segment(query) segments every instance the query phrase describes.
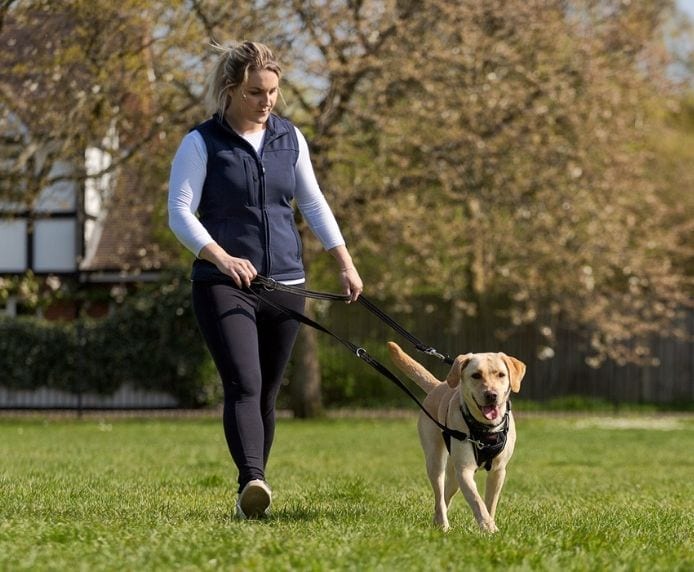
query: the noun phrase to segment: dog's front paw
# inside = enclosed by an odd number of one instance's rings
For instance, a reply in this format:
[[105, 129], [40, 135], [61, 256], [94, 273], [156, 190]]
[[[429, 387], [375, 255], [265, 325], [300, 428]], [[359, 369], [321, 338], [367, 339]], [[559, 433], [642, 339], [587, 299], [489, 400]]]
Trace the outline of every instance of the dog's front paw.
[[481, 531], [485, 533], [491, 534], [499, 532], [499, 530], [494, 521], [485, 521], [487, 522], [482, 522], [479, 524], [480, 528]]
[[450, 528], [448, 520], [445, 516], [435, 515], [433, 521], [433, 525], [438, 528], [443, 532], [448, 532]]

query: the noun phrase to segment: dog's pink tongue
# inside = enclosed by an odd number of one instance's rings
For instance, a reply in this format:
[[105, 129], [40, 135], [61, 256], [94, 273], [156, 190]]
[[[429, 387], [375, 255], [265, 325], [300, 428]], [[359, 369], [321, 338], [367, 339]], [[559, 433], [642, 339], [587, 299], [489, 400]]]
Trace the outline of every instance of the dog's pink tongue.
[[487, 406], [482, 406], [481, 410], [486, 419], [491, 420], [496, 419], [499, 413], [498, 407], [494, 405], [489, 405]]

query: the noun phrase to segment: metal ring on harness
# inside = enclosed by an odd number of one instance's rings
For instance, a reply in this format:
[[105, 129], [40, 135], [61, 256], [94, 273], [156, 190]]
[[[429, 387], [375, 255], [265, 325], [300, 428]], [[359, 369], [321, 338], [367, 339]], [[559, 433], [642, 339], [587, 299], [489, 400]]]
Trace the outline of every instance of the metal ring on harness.
[[355, 353], [359, 358], [364, 359], [364, 356], [368, 354], [367, 353], [365, 349], [361, 347], [358, 347], [355, 351]]
[[277, 289], [277, 282], [275, 279], [271, 278], [265, 278], [263, 281], [263, 288], [267, 291], [273, 291]]

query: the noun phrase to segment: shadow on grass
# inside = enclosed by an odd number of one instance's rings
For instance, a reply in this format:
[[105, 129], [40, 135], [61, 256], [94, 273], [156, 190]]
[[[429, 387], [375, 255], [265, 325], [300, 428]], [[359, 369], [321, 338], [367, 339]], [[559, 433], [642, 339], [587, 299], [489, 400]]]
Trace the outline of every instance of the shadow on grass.
[[[324, 518], [334, 516], [333, 514], [324, 510], [311, 509], [300, 507], [293, 507], [273, 510], [269, 516], [259, 519], [253, 519], [249, 521], [255, 524], [260, 524], [271, 525], [281, 523], [305, 523], [315, 521]], [[242, 523], [247, 521], [238, 518], [232, 512], [220, 515], [219, 520], [224, 524]]]
[[306, 507], [290, 507], [275, 511], [270, 515], [270, 520], [284, 522], [309, 522], [332, 516], [332, 514], [328, 511], [308, 508]]

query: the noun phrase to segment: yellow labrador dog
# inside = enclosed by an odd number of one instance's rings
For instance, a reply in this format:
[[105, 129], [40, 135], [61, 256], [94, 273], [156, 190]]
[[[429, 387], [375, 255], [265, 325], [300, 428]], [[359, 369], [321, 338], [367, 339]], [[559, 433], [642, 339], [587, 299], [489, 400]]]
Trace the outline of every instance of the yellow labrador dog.
[[[474, 353], [457, 356], [445, 381], [438, 380], [421, 364], [408, 355], [395, 342], [388, 342], [392, 362], [428, 394], [422, 404], [427, 412], [441, 424], [465, 434], [469, 439], [450, 438], [450, 453], [440, 427], [422, 412], [418, 422], [420, 440], [425, 456], [427, 472], [433, 488], [435, 499], [434, 523], [445, 531], [449, 529], [447, 513], [450, 502], [459, 487], [471, 508], [481, 530], [492, 533], [498, 531], [494, 518], [500, 494], [506, 475], [506, 466], [512, 456], [516, 439], [516, 430], [508, 399], [511, 391], [518, 392], [527, 367], [521, 361], [502, 353]], [[473, 475], [484, 464], [489, 472], [486, 481], [484, 503], [477, 489]]]

